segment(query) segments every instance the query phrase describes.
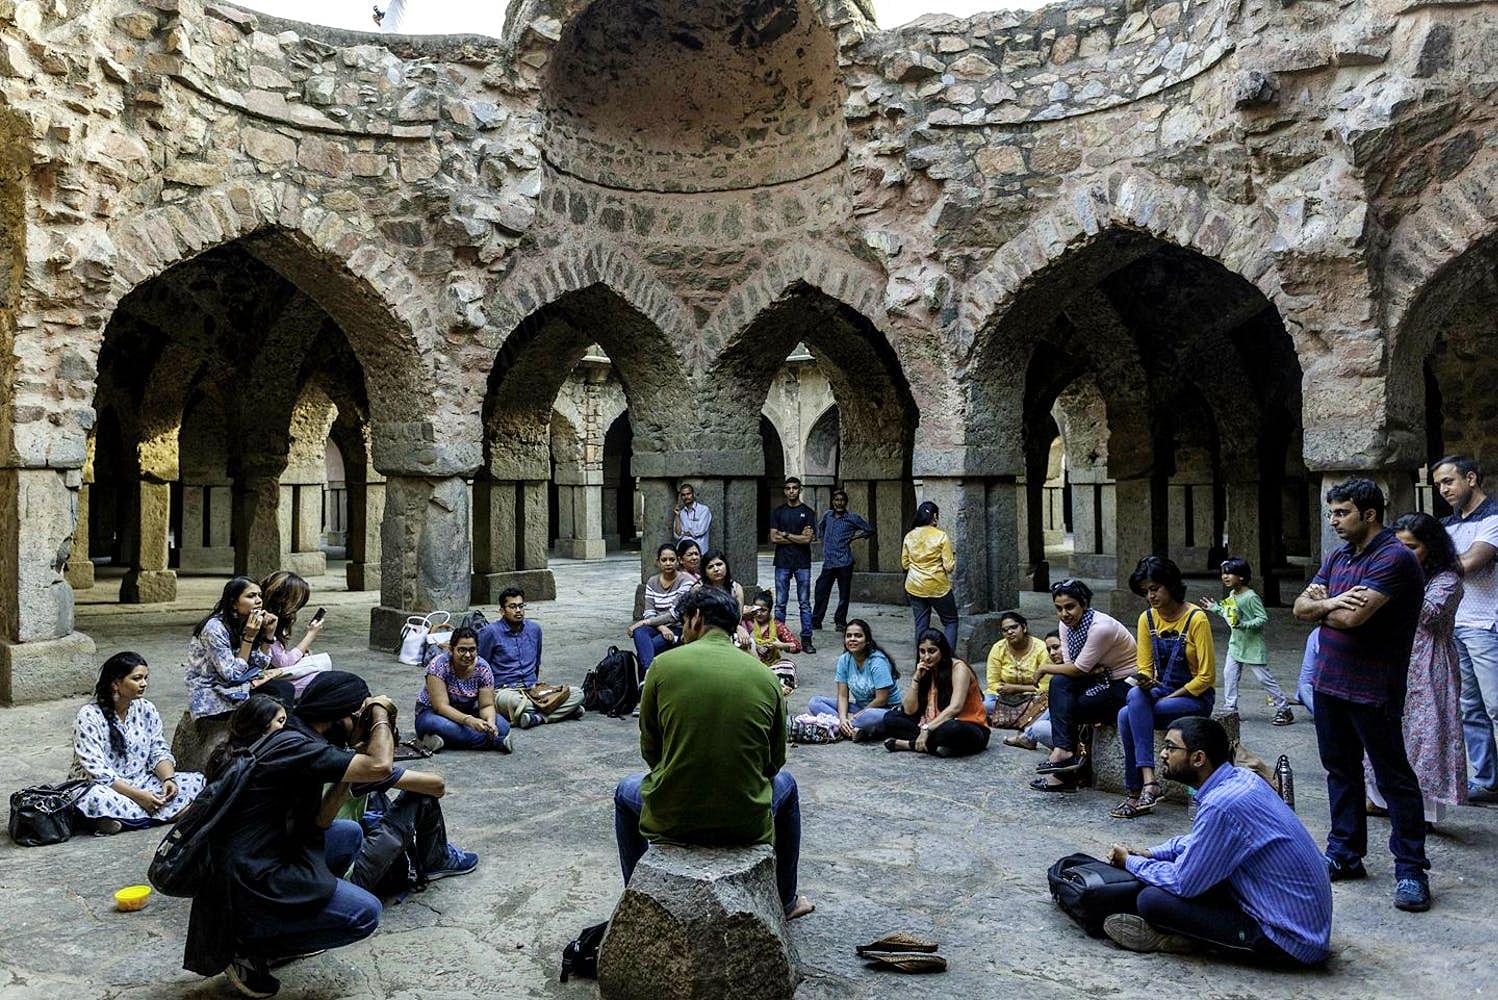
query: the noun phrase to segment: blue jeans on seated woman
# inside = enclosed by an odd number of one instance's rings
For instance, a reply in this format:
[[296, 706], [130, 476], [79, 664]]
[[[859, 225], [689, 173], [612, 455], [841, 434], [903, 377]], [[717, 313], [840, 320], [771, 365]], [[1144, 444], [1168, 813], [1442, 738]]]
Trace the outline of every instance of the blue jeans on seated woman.
[[641, 673], [646, 671], [657, 655], [675, 646], [680, 640], [679, 630], [667, 626], [674, 637], [669, 641], [665, 638], [655, 626], [642, 626], [634, 630], [632, 637], [635, 647]]
[[428, 708], [422, 706], [417, 709], [415, 720], [415, 730], [418, 735], [434, 734], [441, 737], [447, 749], [506, 750], [503, 743], [510, 730], [510, 723], [502, 716], [496, 715], [495, 722], [497, 734], [492, 736], [451, 720]]
[[[777, 890], [783, 906], [788, 910], [794, 905], [797, 896], [801, 819], [798, 788], [792, 775], [782, 769], [772, 780], [772, 796], [771, 809], [773, 816]], [[637, 864], [648, 848], [648, 843], [638, 830], [643, 804], [641, 785], [646, 774], [638, 773], [622, 778], [615, 788], [615, 830], [617, 847], [624, 883], [628, 884]]]
[[1141, 792], [1143, 785], [1138, 768], [1158, 766], [1154, 749], [1154, 731], [1167, 728], [1174, 721], [1189, 716], [1210, 716], [1215, 699], [1215, 692], [1210, 689], [1202, 696], [1164, 697], [1171, 692], [1166, 685], [1156, 684], [1149, 687], [1136, 687], [1129, 690], [1124, 708], [1118, 712], [1117, 723], [1125, 758], [1124, 775], [1126, 787], [1133, 793]]
[[[870, 708], [850, 700], [848, 706], [848, 714], [853, 727], [864, 732], [871, 738], [883, 738], [882, 724], [891, 707], [885, 706]], [[808, 712], [813, 715], [828, 714], [836, 716], [838, 711], [837, 701], [835, 697], [813, 696], [808, 705]]]
[[333, 896], [319, 911], [279, 920], [274, 927], [246, 927], [240, 936], [240, 946], [246, 957], [276, 959], [344, 946], [368, 937], [378, 927], [383, 906], [377, 897], [343, 879], [363, 841], [364, 832], [359, 823], [351, 820], [335, 820], [325, 832], [324, 856], [329, 869], [338, 879]]

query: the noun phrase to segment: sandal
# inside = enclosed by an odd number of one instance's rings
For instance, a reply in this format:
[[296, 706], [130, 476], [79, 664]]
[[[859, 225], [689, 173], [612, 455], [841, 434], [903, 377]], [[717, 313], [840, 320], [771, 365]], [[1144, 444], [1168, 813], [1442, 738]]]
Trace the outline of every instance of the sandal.
[[938, 950], [938, 944], [915, 936], [905, 932], [895, 932], [869, 944], [856, 946], [855, 950], [858, 955], [863, 955], [868, 952], [908, 952], [933, 953]]
[[1028, 784], [1031, 789], [1040, 792], [1073, 793], [1077, 791], [1077, 784], [1063, 780], [1055, 784], [1048, 783], [1045, 777], [1037, 777]]
[[1006, 745], [1033, 751], [1037, 746], [1036, 742], [1027, 738], [1020, 734], [1016, 733], [1005, 737], [1002, 742]]
[[1152, 813], [1154, 807], [1158, 801], [1160, 793], [1160, 784], [1156, 781], [1146, 783], [1136, 798], [1127, 799], [1109, 812], [1110, 818], [1130, 820]]
[[1036, 766], [1036, 772], [1043, 775], [1064, 773], [1076, 770], [1082, 767], [1086, 761], [1080, 754], [1073, 754], [1072, 756], [1059, 761], [1054, 761], [1047, 760]]

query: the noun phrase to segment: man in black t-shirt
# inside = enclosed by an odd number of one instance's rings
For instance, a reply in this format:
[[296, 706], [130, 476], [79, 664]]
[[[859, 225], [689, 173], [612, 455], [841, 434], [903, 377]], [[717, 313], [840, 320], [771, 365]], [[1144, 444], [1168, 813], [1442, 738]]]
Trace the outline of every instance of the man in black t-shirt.
[[[364, 838], [359, 823], [331, 818], [337, 805], [324, 803], [325, 785], [383, 781], [392, 774], [396, 707], [388, 697], [371, 697], [365, 681], [344, 671], [325, 671], [312, 681], [299, 699], [296, 712], [263, 748], [248, 781], [215, 831], [215, 869], [210, 883], [193, 899], [183, 968], [208, 976], [224, 970], [231, 984], [245, 996], [272, 997], [280, 986], [269, 972], [269, 962], [349, 944], [373, 934], [382, 915], [379, 898], [341, 878]], [[347, 748], [358, 742], [365, 745], [362, 753]]]
[[785, 503], [772, 511], [769, 541], [774, 544], [775, 594], [774, 619], [785, 623], [790, 580], [794, 576], [800, 615], [801, 648], [804, 652], [815, 653], [812, 628], [811, 581], [811, 544], [815, 538], [816, 511], [800, 501], [802, 483], [797, 477], [787, 477], [784, 482]]

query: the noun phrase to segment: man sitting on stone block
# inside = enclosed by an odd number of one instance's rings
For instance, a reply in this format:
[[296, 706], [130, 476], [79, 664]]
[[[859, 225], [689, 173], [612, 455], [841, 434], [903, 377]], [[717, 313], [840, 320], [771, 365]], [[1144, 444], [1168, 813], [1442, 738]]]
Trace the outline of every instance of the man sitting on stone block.
[[[479, 656], [490, 665], [495, 681], [495, 708], [515, 726], [524, 730], [542, 724], [583, 717], [583, 693], [579, 687], [572, 687], [564, 699], [549, 699], [531, 689], [539, 684], [543, 635], [539, 623], [525, 618], [526, 600], [522, 588], [511, 586], [500, 594], [501, 618], [482, 629], [478, 636]], [[539, 703], [531, 698], [531, 694], [544, 699]]]
[[1113, 844], [1109, 861], [1129, 871], [1146, 884], [1137, 899], [1137, 914], [1119, 913], [1105, 918], [1104, 933], [1119, 946], [1136, 951], [1185, 952], [1205, 948], [1289, 969], [1320, 965], [1328, 958], [1332, 916], [1331, 888], [1325, 860], [1302, 823], [1267, 782], [1251, 771], [1234, 766], [1227, 734], [1217, 721], [1199, 716], [1179, 719], [1168, 729], [1160, 757], [1166, 778], [1195, 788], [1198, 811], [1190, 832], [1148, 850]]
[[628, 883], [650, 840], [713, 846], [773, 844], [777, 863], [777, 887], [788, 920], [810, 913], [814, 906], [796, 891], [801, 829], [798, 790], [792, 775], [783, 771], [787, 739], [785, 701], [776, 678], [756, 658], [736, 648], [731, 638], [739, 623], [739, 609], [730, 595], [714, 587], [692, 589], [681, 601], [682, 645], [658, 656], [646, 677], [640, 704], [641, 754], [651, 771], [622, 778], [615, 792], [615, 830], [624, 882]]

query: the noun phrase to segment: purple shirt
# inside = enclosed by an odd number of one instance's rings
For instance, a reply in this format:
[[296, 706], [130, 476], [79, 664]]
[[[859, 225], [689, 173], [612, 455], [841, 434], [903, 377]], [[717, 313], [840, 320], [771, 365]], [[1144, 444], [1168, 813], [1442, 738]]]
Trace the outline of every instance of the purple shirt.
[[[478, 710], [478, 693], [481, 688], [496, 686], [490, 665], [482, 657], [478, 658], [475, 666], [467, 678], [458, 678], [453, 671], [450, 655], [443, 653], [433, 658], [426, 670], [425, 675], [439, 677], [446, 687], [451, 707], [467, 714], [475, 714]], [[417, 700], [417, 709], [433, 707], [424, 681]]]
[[1393, 531], [1384, 527], [1360, 553], [1354, 554], [1350, 542], [1328, 554], [1312, 583], [1324, 585], [1330, 598], [1362, 585], [1386, 595], [1389, 600], [1362, 625], [1351, 630], [1322, 626], [1312, 682], [1315, 691], [1361, 704], [1381, 705], [1391, 701], [1403, 703], [1410, 655], [1423, 595], [1423, 572], [1415, 556], [1397, 538]]

